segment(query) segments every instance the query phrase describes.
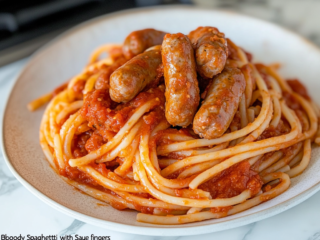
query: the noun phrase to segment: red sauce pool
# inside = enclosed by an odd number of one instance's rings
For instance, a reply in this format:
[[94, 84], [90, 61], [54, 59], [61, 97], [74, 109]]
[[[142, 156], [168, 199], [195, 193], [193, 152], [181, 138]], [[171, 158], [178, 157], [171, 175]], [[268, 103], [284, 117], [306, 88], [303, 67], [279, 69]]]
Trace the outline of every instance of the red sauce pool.
[[258, 174], [254, 171], [250, 169], [250, 165], [247, 161], [243, 161], [223, 171], [214, 177], [210, 180], [200, 185], [199, 188], [210, 193], [213, 199], [220, 198], [230, 198], [238, 195], [242, 193], [245, 189], [250, 189], [253, 195], [257, 194], [260, 190], [263, 183], [262, 182]]

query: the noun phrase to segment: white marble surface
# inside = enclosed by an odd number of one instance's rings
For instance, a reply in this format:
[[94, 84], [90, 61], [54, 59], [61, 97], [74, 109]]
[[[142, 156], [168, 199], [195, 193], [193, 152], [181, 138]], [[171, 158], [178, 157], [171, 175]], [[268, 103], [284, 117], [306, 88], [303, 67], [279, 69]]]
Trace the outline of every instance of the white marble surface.
[[[110, 236], [110, 239], [180, 239], [200, 239], [249, 240], [279, 239], [302, 240], [320, 240], [320, 192], [301, 204], [285, 212], [273, 217], [245, 226], [225, 231], [198, 236], [180, 237], [154, 237], [121, 233], [101, 228], [81, 222], [63, 214], [42, 202], [34, 196], [17, 181], [9, 171], [4, 162], [2, 155], [0, 153], [0, 234], [15, 235], [52, 235], [77, 234], [83, 236], [89, 236], [93, 234], [97, 236]], [[9, 90], [13, 84], [14, 77], [24, 65], [27, 60], [23, 60], [1, 68], [0, 69], [0, 112], [2, 112]], [[307, 36], [320, 36], [320, 30], [315, 34], [307, 27], [299, 29], [301, 23], [296, 30], [301, 33]], [[289, 7], [283, 12], [295, 12]], [[265, 16], [269, 17], [274, 15], [265, 12]], [[275, 7], [279, 5], [276, 0], [273, 0]], [[305, 20], [306, 27], [311, 20]], [[317, 43], [319, 38], [312, 39]], [[286, 19], [291, 18], [287, 16]], [[317, 16], [319, 16], [319, 10]]]

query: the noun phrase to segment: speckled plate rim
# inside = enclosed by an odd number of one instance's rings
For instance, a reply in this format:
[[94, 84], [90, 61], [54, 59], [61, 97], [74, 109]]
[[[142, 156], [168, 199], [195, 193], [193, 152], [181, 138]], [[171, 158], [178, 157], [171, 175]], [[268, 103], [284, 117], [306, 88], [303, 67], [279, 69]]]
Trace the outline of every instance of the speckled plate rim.
[[[256, 212], [243, 217], [239, 217], [232, 220], [228, 220], [214, 224], [206, 224], [205, 220], [202, 226], [191, 227], [193, 226], [174, 228], [159, 228], [151, 226], [134, 226], [126, 224], [117, 223], [96, 218], [86, 215], [70, 209], [56, 202], [35, 188], [17, 172], [11, 163], [5, 149], [4, 134], [3, 135], [4, 123], [4, 119], [7, 108], [7, 104], [12, 95], [12, 91], [18, 79], [37, 58], [39, 53], [46, 48], [79, 30], [101, 21], [120, 15], [124, 15], [158, 9], [193, 9], [197, 11], [202, 10], [206, 11], [230, 13], [230, 11], [216, 10], [210, 10], [198, 7], [184, 6], [179, 5], [175, 6], [168, 6], [149, 7], [126, 10], [104, 15], [84, 22], [74, 27], [57, 37], [35, 52], [30, 58], [28, 62], [18, 74], [17, 72], [13, 85], [9, 88], [10, 93], [5, 101], [5, 107], [1, 113], [3, 115], [0, 119], [1, 128], [0, 129], [0, 143], [4, 159], [9, 169], [19, 182], [33, 194], [48, 205], [61, 212], [81, 221], [107, 229], [115, 231], [143, 235], [166, 236], [180, 236], [204, 234], [207, 233], [221, 231], [242, 226], [271, 217], [287, 210], [301, 203], [309, 198], [320, 190], [320, 182], [290, 199], [267, 209]], [[295, 33], [271, 23], [258, 19], [232, 12], [232, 14], [258, 22], [269, 25], [291, 34], [305, 41], [313, 47], [320, 54], [319, 48], [311, 42]]]

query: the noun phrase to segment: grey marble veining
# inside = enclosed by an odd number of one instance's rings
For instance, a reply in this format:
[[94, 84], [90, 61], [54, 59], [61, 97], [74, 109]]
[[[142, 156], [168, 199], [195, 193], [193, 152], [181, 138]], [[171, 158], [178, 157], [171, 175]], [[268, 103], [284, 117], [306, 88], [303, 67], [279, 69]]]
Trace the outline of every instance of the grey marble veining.
[[307, 239], [309, 240], [320, 240], [320, 232], [318, 232], [314, 234], [309, 238]]
[[244, 236], [243, 236], [242, 240], [248, 240], [250, 236], [250, 235], [254, 228], [256, 224], [257, 223], [253, 223], [248, 225], [246, 226], [248, 226], [248, 230]]
[[16, 189], [21, 186], [21, 185], [16, 178], [12, 176], [8, 176], [4, 171], [4, 164], [5, 164], [2, 158], [1, 156], [0, 159], [0, 196], [6, 194], [8, 194]]
[[77, 232], [85, 223], [75, 219], [71, 224], [71, 225], [66, 228], [62, 230], [58, 233], [58, 236], [71, 235], [76, 234]]
[[[9, 93], [8, 89], [9, 90], [13, 84], [13, 80], [14, 76], [18, 73], [25, 62], [25, 60], [21, 60], [17, 62], [1, 68], [0, 73], [0, 111], [1, 113], [4, 107], [5, 101]], [[20, 187], [21, 185], [18, 181], [11, 173], [6, 166], [2, 155], [1, 148], [0, 149], [0, 153], [1, 151], [0, 158], [0, 196], [2, 195], [9, 194], [13, 191]]]

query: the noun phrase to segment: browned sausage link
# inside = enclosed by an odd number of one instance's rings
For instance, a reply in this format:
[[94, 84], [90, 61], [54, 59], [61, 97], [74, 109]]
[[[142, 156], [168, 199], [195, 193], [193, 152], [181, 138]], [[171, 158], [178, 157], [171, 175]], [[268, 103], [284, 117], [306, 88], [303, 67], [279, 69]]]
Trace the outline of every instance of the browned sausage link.
[[127, 102], [134, 98], [134, 97], [148, 85], [152, 83], [157, 77], [159, 73], [157, 69], [161, 63], [161, 54], [160, 50], [151, 50], [140, 54], [133, 58], [113, 72], [110, 78], [110, 95], [112, 100], [119, 103], [122, 102]]
[[165, 93], [166, 101], [166, 117], [168, 122], [172, 125], [186, 127], [191, 124], [195, 113], [199, 104], [200, 96], [199, 98], [199, 93], [193, 49], [188, 37], [180, 33], [176, 34], [167, 34], [164, 38], [162, 46], [162, 57], [164, 69], [164, 74], [166, 89]]
[[189, 33], [189, 37], [195, 49], [196, 60], [197, 66], [198, 71], [201, 76], [207, 78], [211, 78], [216, 75], [220, 73], [223, 69], [225, 65], [227, 59], [228, 53], [227, 42], [223, 33], [219, 32], [217, 28], [211, 27], [200, 27], [195, 30]]
[[199, 134], [200, 137], [208, 139], [218, 138], [226, 131], [230, 124], [238, 108], [239, 103], [242, 95], [245, 89], [246, 83], [243, 75], [238, 68], [225, 68], [222, 73], [215, 77], [212, 82], [208, 90], [206, 97], [197, 113], [196, 113], [193, 124], [193, 129], [195, 133]]
[[135, 31], [129, 34], [126, 38], [123, 45], [123, 53], [126, 58], [129, 59], [143, 52], [147, 49], [155, 45], [159, 45], [162, 44], [163, 38], [166, 33], [164, 32], [153, 29], [145, 29], [141, 30]]

